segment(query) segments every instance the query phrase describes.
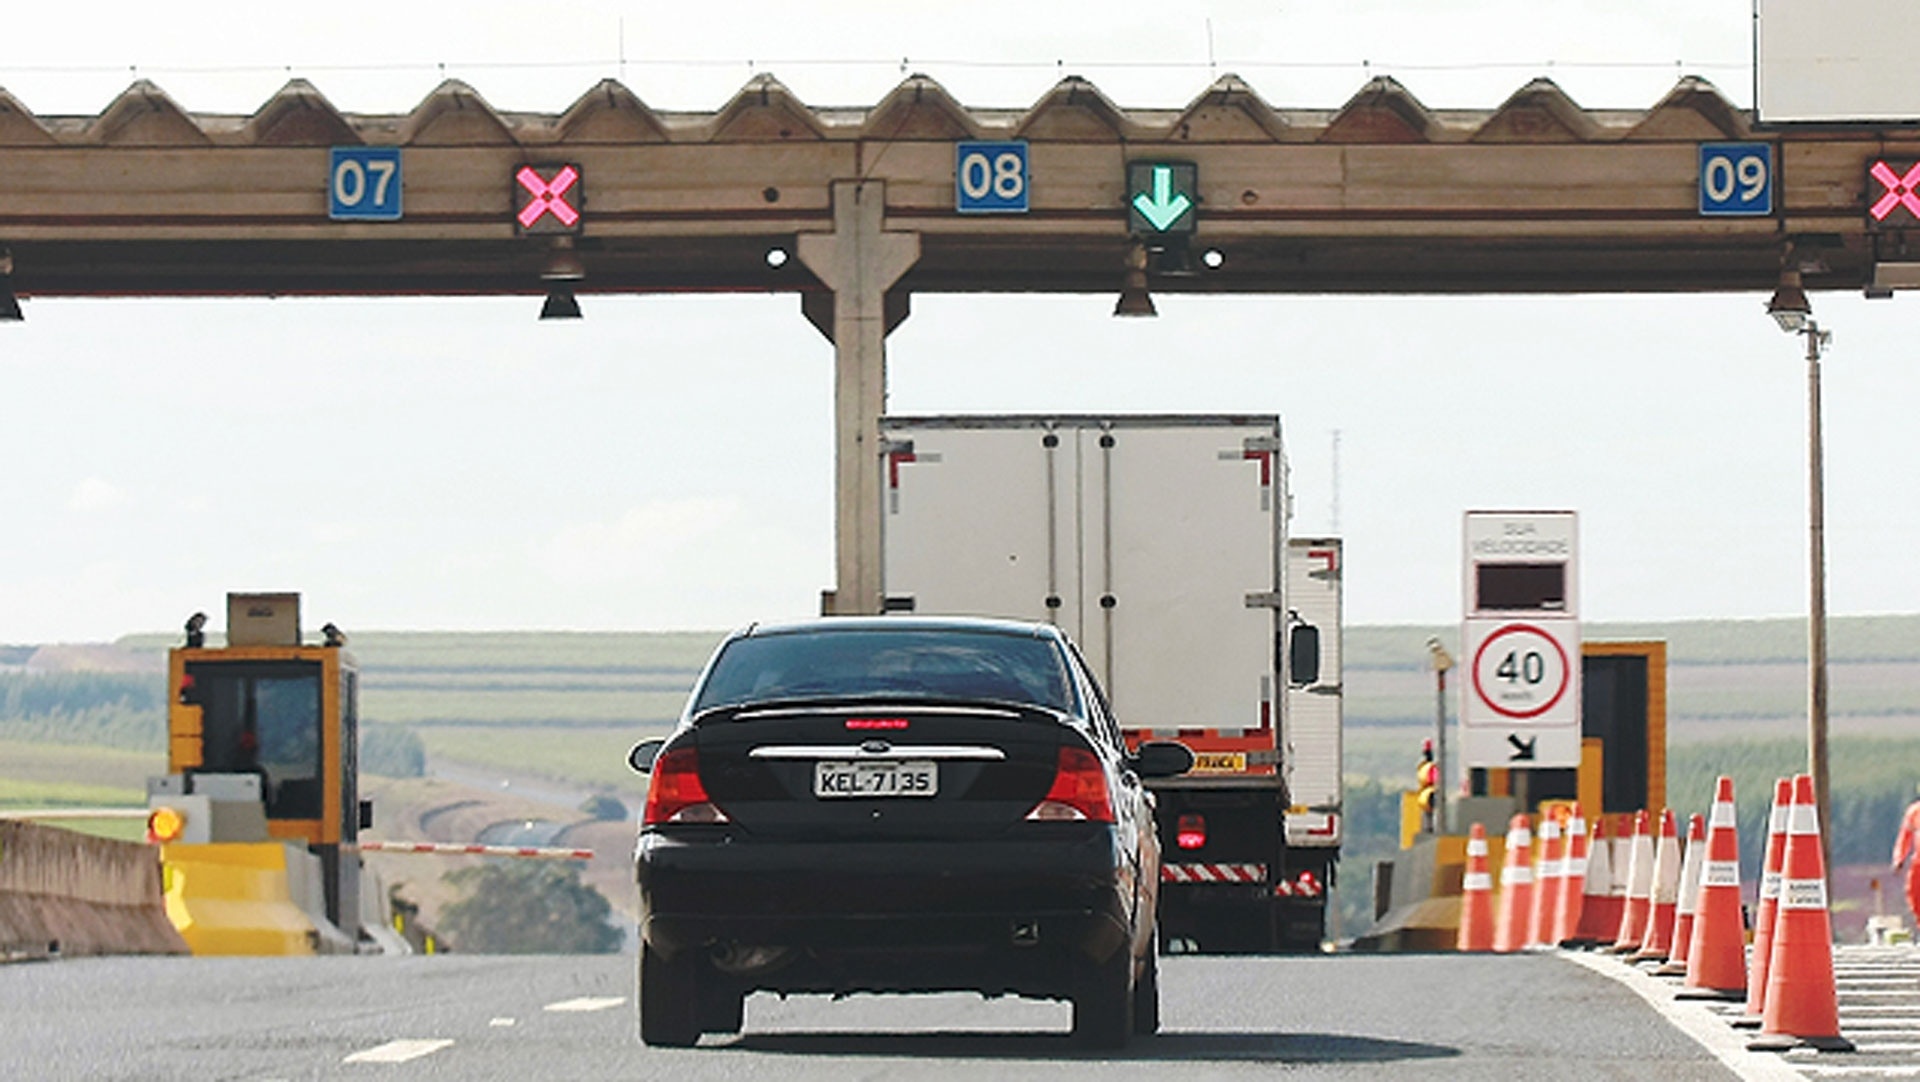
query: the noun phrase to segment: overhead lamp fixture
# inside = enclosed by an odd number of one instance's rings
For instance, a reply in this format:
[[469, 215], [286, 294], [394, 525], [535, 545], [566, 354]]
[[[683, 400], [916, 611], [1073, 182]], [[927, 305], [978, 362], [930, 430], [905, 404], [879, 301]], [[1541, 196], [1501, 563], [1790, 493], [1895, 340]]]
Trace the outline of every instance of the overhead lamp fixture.
[[571, 288], [564, 285], [557, 284], [550, 286], [539, 316], [539, 320], [578, 319], [582, 318], [582, 312]]
[[765, 253], [765, 264], [771, 269], [777, 270], [783, 268], [790, 260], [790, 253], [784, 246], [776, 245], [767, 249]]
[[1201, 254], [1201, 262], [1207, 268], [1216, 270], [1222, 267], [1227, 259], [1225, 254], [1220, 248], [1207, 248]]
[[1786, 333], [1799, 333], [1807, 326], [1811, 316], [1811, 307], [1809, 299], [1802, 286], [1801, 271], [1792, 263], [1789, 251], [1789, 262], [1782, 268], [1778, 286], [1767, 304], [1766, 311]]
[[12, 277], [13, 265], [10, 250], [0, 247], [0, 322], [23, 322], [24, 316], [17, 297], [12, 286]]
[[1146, 270], [1148, 263], [1148, 254], [1144, 245], [1136, 244], [1128, 251], [1122, 288], [1113, 315], [1117, 317], [1157, 317], [1157, 311], [1148, 290]]
[[580, 319], [582, 314], [574, 293], [574, 286], [585, 278], [586, 272], [572, 235], [553, 236], [540, 277], [547, 287], [547, 294], [539, 316], [540, 320], [567, 319]]

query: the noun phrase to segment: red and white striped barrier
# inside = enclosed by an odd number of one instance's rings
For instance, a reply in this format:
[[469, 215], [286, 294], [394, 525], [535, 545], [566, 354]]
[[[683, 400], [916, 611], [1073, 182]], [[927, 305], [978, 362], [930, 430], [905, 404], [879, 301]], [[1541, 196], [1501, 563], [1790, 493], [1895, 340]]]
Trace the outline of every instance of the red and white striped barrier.
[[1186, 883], [1257, 883], [1265, 881], [1266, 866], [1261, 864], [1224, 864], [1195, 863], [1191, 864], [1162, 864], [1161, 880], [1165, 882]]
[[593, 849], [507, 846], [475, 844], [456, 844], [368, 840], [341, 847], [352, 851], [450, 855], [473, 855], [544, 859], [591, 860], [594, 855]]

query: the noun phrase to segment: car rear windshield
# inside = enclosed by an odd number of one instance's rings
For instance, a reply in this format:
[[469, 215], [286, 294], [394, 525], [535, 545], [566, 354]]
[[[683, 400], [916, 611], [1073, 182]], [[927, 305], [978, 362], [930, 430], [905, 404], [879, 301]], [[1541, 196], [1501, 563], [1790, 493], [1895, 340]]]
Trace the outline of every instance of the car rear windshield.
[[1006, 633], [906, 629], [778, 633], [736, 639], [727, 644], [713, 665], [694, 702], [695, 713], [714, 707], [782, 699], [848, 697], [871, 698], [977, 699], [1035, 705], [1071, 712], [1074, 698], [1061, 654], [1051, 641]]

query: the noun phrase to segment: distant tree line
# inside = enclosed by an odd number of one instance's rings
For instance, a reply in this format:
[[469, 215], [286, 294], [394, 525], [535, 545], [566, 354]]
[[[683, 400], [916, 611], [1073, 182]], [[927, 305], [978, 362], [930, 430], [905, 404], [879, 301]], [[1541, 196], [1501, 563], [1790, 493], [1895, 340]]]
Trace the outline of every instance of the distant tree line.
[[[0, 673], [0, 739], [112, 747], [158, 752], [166, 747], [167, 704], [164, 677], [155, 674], [82, 672], [78, 673]], [[425, 749], [418, 735], [408, 726], [369, 722], [361, 725], [360, 762], [363, 771], [393, 777], [414, 777], [424, 774]]]
[[611, 906], [603, 894], [583, 881], [576, 865], [549, 861], [493, 861], [453, 871], [442, 877], [465, 895], [444, 909], [439, 924], [456, 950], [469, 953], [611, 953], [619, 951], [625, 935], [614, 922]]
[[0, 738], [76, 744], [104, 745], [139, 750], [164, 749], [166, 738], [165, 679], [158, 674], [81, 672], [77, 673], [0, 673]]

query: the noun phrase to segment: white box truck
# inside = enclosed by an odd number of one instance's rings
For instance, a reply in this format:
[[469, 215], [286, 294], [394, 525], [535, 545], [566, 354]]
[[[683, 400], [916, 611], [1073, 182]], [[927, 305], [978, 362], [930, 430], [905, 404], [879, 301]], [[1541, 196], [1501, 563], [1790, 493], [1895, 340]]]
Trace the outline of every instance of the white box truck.
[[1033, 415], [882, 418], [883, 586], [887, 611], [1001, 616], [1056, 623], [1076, 640], [1105, 687], [1129, 740], [1179, 739], [1196, 753], [1196, 768], [1184, 777], [1153, 781], [1163, 853], [1161, 935], [1169, 951], [1248, 952], [1318, 949], [1324, 937], [1326, 898], [1339, 848], [1341, 773], [1338, 656], [1340, 545], [1327, 538], [1289, 546], [1287, 478], [1278, 418], [1271, 415]]

